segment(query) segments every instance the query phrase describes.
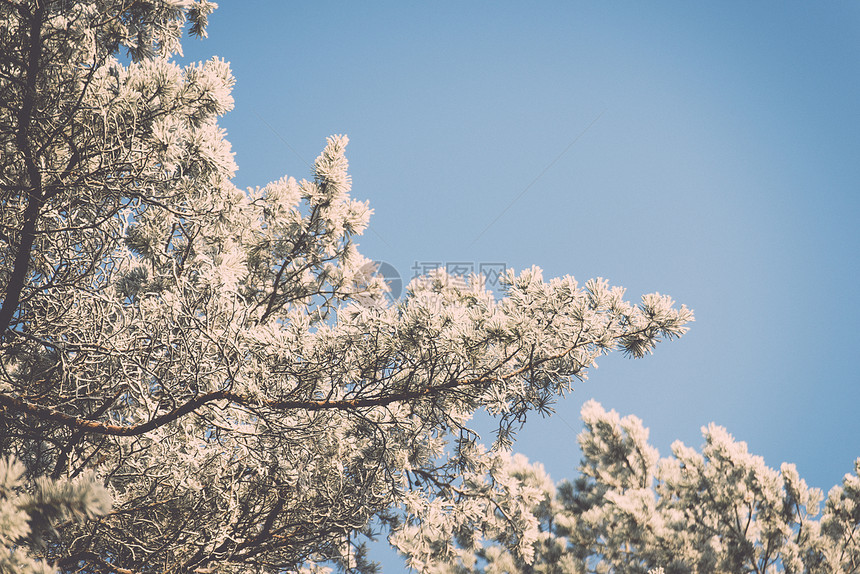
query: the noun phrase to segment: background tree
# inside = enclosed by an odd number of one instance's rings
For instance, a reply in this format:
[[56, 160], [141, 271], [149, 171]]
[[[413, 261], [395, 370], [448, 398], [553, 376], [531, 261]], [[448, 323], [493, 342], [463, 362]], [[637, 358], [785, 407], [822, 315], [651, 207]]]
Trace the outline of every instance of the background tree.
[[[427, 546], [443, 547], [445, 533], [420, 527], [393, 540], [405, 554], [428, 557], [426, 568], [437, 572], [536, 573], [645, 573], [654, 568], [663, 568], [666, 573], [854, 573], [860, 570], [860, 458], [855, 464], [854, 474], [845, 475], [842, 485], [831, 488], [821, 510], [822, 492], [805, 484], [792, 464], [783, 464], [778, 471], [767, 467], [762, 458], [750, 454], [745, 443], [736, 441], [724, 429], [713, 424], [703, 428], [704, 444], [701, 453], [676, 441], [672, 446], [672, 457], [662, 458], [647, 441], [648, 433], [638, 418], [605, 411], [597, 402], [589, 401], [581, 410], [585, 428], [578, 438], [584, 455], [576, 481], [553, 484], [539, 463], [531, 464], [523, 457], [502, 457], [493, 478], [509, 492], [529, 492], [531, 507], [533, 558], [509, 551], [509, 540], [484, 527], [492, 538], [484, 545], [454, 529], [450, 552], [421, 553]], [[489, 516], [490, 524], [500, 519], [498, 511]]]
[[[0, 335], [0, 450], [21, 460], [28, 482], [42, 475], [73, 480], [91, 471], [109, 490], [115, 506], [107, 515], [67, 524], [33, 553], [64, 571], [138, 573], [282, 571], [329, 560], [346, 568], [369, 569], [356, 539], [376, 517], [396, 529], [416, 523], [443, 525], [457, 519], [445, 502], [466, 476], [492, 472], [500, 454], [479, 448], [467, 421], [477, 409], [487, 409], [498, 418], [498, 446], [506, 444], [531, 411], [545, 412], [603, 354], [618, 349], [637, 358], [649, 352], [660, 339], [681, 336], [693, 314], [659, 294], [645, 295], [637, 306], [623, 301], [623, 290], [596, 279], [580, 286], [570, 277], [544, 281], [538, 268], [505, 276], [505, 297], [497, 301], [476, 278], [455, 281], [441, 272], [411, 283], [403, 300], [389, 305], [382, 284], [351, 240], [368, 224], [368, 205], [351, 199], [344, 137], [332, 137], [314, 165], [312, 180], [282, 180], [242, 192], [230, 182], [236, 165], [216, 118], [232, 107], [230, 67], [218, 59], [181, 68], [171, 61], [188, 20], [191, 34], [202, 35], [213, 3], [170, 0], [0, 1], [0, 282], [3, 286]], [[526, 497], [508, 500], [505, 523], [495, 525], [524, 553], [532, 527]], [[486, 504], [487, 492], [462, 496]], [[115, 58], [123, 49], [132, 56], [129, 64]]]
[[18, 461], [10, 459], [0, 459], [0, 572], [12, 574], [41, 574], [55, 572], [46, 562], [37, 560], [26, 552], [27, 547], [44, 548], [46, 541], [46, 534], [55, 533], [62, 519], [75, 518], [81, 519], [92, 518], [106, 514], [111, 508], [110, 496], [103, 486], [86, 475], [72, 481], [42, 478], [25, 490], [22, 478], [25, 469]]

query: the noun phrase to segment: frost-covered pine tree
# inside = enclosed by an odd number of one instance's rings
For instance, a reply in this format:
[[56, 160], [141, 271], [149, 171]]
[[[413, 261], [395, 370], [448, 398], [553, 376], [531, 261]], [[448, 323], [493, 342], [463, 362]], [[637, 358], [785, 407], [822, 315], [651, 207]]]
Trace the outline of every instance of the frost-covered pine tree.
[[[554, 485], [539, 463], [531, 464], [522, 456], [500, 456], [490, 479], [476, 482], [498, 502], [514, 494], [531, 501], [530, 520], [533, 528], [527, 541], [530, 551], [512, 552], [507, 533], [483, 526], [487, 540], [469, 538], [467, 529], [457, 527], [446, 533], [424, 524], [393, 540], [403, 553], [423, 561], [425, 570], [440, 573], [645, 574], [659, 567], [666, 574], [850, 574], [860, 572], [860, 458], [855, 464], [854, 474], [846, 474], [841, 485], [833, 487], [825, 499], [818, 489], [808, 487], [791, 464], [783, 464], [778, 471], [767, 467], [762, 458], [749, 453], [745, 443], [736, 441], [725, 429], [713, 424], [703, 428], [704, 443], [701, 452], [677, 442], [672, 445], [672, 456], [663, 459], [647, 441], [649, 432], [638, 418], [605, 411], [597, 402], [589, 401], [581, 410], [585, 428], [579, 436], [583, 457], [576, 480]], [[486, 519], [491, 525], [500, 522], [501, 512], [495, 511]], [[454, 551], [424, 552], [428, 548], [441, 549], [447, 542]]]
[[[289, 178], [245, 191], [233, 186], [234, 158], [216, 119], [232, 107], [230, 66], [218, 59], [182, 67], [173, 62], [184, 28], [201, 37], [214, 4], [203, 0], [0, 0], [0, 440], [0, 451], [21, 461], [28, 485], [41, 476], [70, 480], [89, 472], [107, 488], [115, 504], [107, 515], [62, 524], [32, 554], [64, 571], [133, 573], [284, 572], [329, 561], [346, 568], [368, 569], [359, 544], [374, 518], [400, 532], [419, 523], [445, 528], [461, 519], [447, 501], [464, 478], [494, 473], [499, 453], [479, 447], [467, 424], [474, 410], [487, 409], [498, 418], [500, 446], [531, 411], [545, 411], [602, 355], [616, 349], [639, 358], [663, 339], [681, 336], [693, 314], [663, 295], [645, 295], [637, 306], [623, 300], [623, 290], [596, 279], [580, 285], [570, 277], [544, 281], [538, 268], [505, 276], [505, 298], [495, 299], [476, 278], [460, 283], [440, 273], [413, 282], [402, 300], [392, 305], [352, 241], [367, 226], [369, 206], [351, 198], [344, 137], [330, 137], [307, 180]], [[517, 549], [528, 554], [532, 525], [527, 492], [505, 501], [505, 521], [492, 524]], [[456, 503], [470, 508], [469, 521], [486, 511], [487, 492], [465, 492]]]
[[110, 510], [111, 503], [109, 494], [104, 487], [87, 473], [75, 480], [62, 480], [56, 481], [42, 477], [26, 491], [22, 478], [25, 468], [13, 458], [0, 458], [0, 574], [46, 574], [55, 572], [49, 563], [35, 558], [27, 549], [42, 549], [46, 544], [45, 536], [55, 532], [63, 519], [84, 519], [102, 516]]

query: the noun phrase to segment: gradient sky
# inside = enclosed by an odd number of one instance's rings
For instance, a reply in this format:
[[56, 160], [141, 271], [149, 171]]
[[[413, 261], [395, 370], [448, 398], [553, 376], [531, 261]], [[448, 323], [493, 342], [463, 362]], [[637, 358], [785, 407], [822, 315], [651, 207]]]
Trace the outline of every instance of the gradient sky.
[[666, 293], [695, 310], [697, 319], [684, 339], [660, 345], [654, 355], [638, 361], [610, 356], [557, 407], [559, 417], [529, 421], [514, 449], [544, 463], [555, 480], [575, 475], [580, 406], [588, 399], [643, 419], [663, 456], [674, 439], [701, 446], [700, 426], [715, 420], [776, 469], [782, 461], [795, 462], [802, 477], [825, 491], [842, 479], [860, 453], [860, 300], [860, 229], [860, 2], [756, 2], [687, 3], [579, 2], [275, 2], [224, 0], [210, 19], [209, 40], [186, 42], [186, 61], [219, 56], [233, 63], [236, 109], [221, 121], [237, 155], [239, 187], [261, 185], [286, 175], [305, 177], [329, 134], [348, 133], [354, 197], [368, 200], [375, 213], [359, 247], [366, 256], [392, 264], [408, 281], [416, 262], [502, 263], [517, 270], [538, 264], [547, 277], [571, 274], [581, 282], [598, 275], [627, 288], [630, 299], [652, 291]]

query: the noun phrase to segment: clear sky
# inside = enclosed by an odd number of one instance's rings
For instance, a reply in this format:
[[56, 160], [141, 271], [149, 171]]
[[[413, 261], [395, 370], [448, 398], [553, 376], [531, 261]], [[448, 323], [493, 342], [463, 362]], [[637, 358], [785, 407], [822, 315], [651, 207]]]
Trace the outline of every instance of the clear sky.
[[578, 459], [579, 408], [588, 399], [643, 419], [663, 456], [674, 439], [701, 446], [700, 426], [715, 420], [773, 466], [792, 461], [810, 484], [829, 490], [860, 456], [860, 265], [860, 2], [847, 2], [426, 2], [275, 2], [224, 0], [211, 18], [207, 41], [186, 41], [187, 60], [219, 55], [233, 64], [236, 107], [223, 121], [239, 164], [238, 186], [262, 185], [285, 175], [305, 177], [329, 134], [348, 133], [354, 197], [369, 200], [375, 213], [359, 247], [366, 256], [392, 264], [407, 281], [416, 263], [504, 264], [517, 270], [536, 264], [549, 276], [572, 274], [581, 282], [598, 275], [627, 288], [630, 299], [656, 290], [694, 309], [698, 320], [683, 339], [659, 346], [654, 355], [638, 361], [609, 357], [557, 407], [559, 416], [528, 423], [514, 449], [544, 463], [555, 480], [573, 476]]

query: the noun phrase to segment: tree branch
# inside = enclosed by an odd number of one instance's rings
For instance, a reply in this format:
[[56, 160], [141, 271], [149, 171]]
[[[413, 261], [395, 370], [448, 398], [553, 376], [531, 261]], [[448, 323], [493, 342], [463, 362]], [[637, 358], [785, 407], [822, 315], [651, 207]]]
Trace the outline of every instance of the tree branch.
[[326, 400], [280, 400], [258, 399], [224, 390], [207, 393], [194, 398], [164, 414], [155, 417], [146, 422], [132, 425], [120, 425], [95, 421], [69, 415], [51, 407], [38, 405], [10, 395], [0, 394], [0, 404], [8, 408], [89, 433], [116, 436], [138, 436], [172, 422], [207, 404], [224, 400], [246, 407], [263, 407], [279, 411], [296, 410], [316, 411], [335, 410], [342, 411], [386, 406], [396, 402], [403, 402], [437, 396], [444, 392], [459, 388], [484, 385], [507, 380], [533, 369], [545, 362], [561, 358], [575, 350], [573, 346], [560, 353], [543, 358], [504, 375], [497, 376], [487, 375], [469, 379], [453, 379], [441, 384], [420, 389], [356, 399]]
[[13, 317], [18, 308], [30, 261], [31, 252], [35, 236], [35, 230], [42, 203], [41, 176], [32, 152], [28, 136], [37, 94], [37, 81], [41, 52], [41, 28], [44, 4], [37, 4], [36, 10], [30, 17], [29, 51], [27, 65], [27, 78], [24, 88], [22, 105], [18, 117], [16, 144], [23, 154], [29, 183], [28, 199], [19, 243], [12, 271], [6, 288], [0, 315], [0, 340], [4, 339]]

